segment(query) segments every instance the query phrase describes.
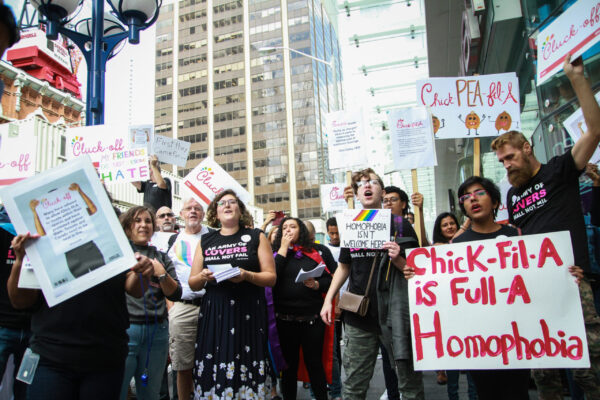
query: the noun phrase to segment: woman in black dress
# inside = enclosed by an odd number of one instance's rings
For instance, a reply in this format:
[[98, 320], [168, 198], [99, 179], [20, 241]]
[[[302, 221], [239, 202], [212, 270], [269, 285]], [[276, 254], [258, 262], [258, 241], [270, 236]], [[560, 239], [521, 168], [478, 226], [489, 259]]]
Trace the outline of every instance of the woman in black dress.
[[304, 222], [296, 218], [288, 217], [282, 221], [274, 242], [277, 282], [273, 290], [278, 332], [281, 346], [288, 368], [282, 371], [281, 387], [284, 400], [296, 400], [299, 353], [301, 349], [313, 392], [316, 400], [327, 400], [327, 384], [322, 359], [325, 325], [319, 316], [323, 303], [323, 296], [329, 288], [331, 281], [331, 274], [325, 269], [320, 276], [306, 279], [296, 283], [299, 272], [313, 270], [317, 267], [325, 267], [325, 262], [314, 246]]
[[[267, 337], [267, 319], [264, 286], [274, 286], [276, 279], [274, 261], [269, 243], [260, 230], [245, 228], [250, 225], [244, 205], [232, 190], [227, 190], [217, 195], [207, 209], [208, 224], [221, 229], [203, 235], [195, 254], [189, 284], [192, 290], [206, 289], [199, 316], [194, 371], [194, 391], [196, 400], [214, 398], [245, 398], [270, 399], [271, 379]], [[224, 267], [239, 267], [240, 275], [217, 283], [211, 268], [215, 266]]]

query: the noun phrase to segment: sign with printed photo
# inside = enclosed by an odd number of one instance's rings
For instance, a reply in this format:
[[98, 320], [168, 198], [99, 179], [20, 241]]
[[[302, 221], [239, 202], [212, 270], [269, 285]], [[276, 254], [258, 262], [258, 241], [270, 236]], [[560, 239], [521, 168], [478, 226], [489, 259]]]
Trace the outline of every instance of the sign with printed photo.
[[462, 138], [471, 138], [487, 136], [497, 136], [508, 131], [521, 129], [520, 117], [519, 86], [515, 72], [498, 74], [463, 77], [439, 78], [430, 78], [418, 81], [416, 86], [417, 104], [429, 108], [432, 114], [432, 123], [435, 139]]
[[85, 156], [67, 162], [59, 166], [0, 190], [7, 211], [18, 233], [32, 232], [41, 236], [37, 239], [29, 241], [26, 250], [47, 303], [51, 307], [127, 270], [137, 263], [132, 250], [113, 209], [106, 192], [99, 180], [89, 157]]
[[571, 60], [575, 59], [600, 41], [600, 8], [596, 0], [578, 0], [540, 32], [537, 37], [537, 86], [541, 85], [563, 69], [564, 60], [567, 54], [571, 52]]
[[[581, 108], [579, 108], [565, 120], [564, 119], [563, 125], [567, 131], [573, 142], [576, 143], [587, 130], [587, 126], [585, 122]], [[598, 164], [600, 161], [600, 144], [596, 149], [589, 162]], [[595, 94], [596, 101], [600, 101], [600, 92]]]
[[415, 370], [467, 369], [564, 368], [588, 368], [590, 364], [586, 334], [578, 287], [568, 269], [574, 262], [569, 231], [492, 239], [407, 250], [407, 265], [415, 270], [415, 276], [408, 280], [412, 344]]
[[381, 249], [384, 243], [390, 241], [391, 223], [391, 210], [387, 209], [364, 209], [360, 210], [352, 209], [347, 209], [336, 215], [336, 218], [341, 241], [340, 247], [345, 248], [370, 249]]

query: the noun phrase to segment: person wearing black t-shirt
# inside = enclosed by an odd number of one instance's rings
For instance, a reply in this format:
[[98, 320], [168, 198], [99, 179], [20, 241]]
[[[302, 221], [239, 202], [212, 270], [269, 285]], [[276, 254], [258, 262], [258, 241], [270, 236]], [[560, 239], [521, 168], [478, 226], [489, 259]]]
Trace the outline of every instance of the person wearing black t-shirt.
[[[367, 314], [363, 316], [347, 311], [343, 312], [342, 317], [345, 323], [345, 336], [346, 344], [343, 356], [343, 361], [346, 377], [343, 388], [343, 398], [352, 399], [365, 399], [379, 350], [379, 342], [383, 340], [379, 317], [378, 300], [379, 287], [375, 278], [369, 291], [369, 304]], [[387, 268], [391, 267], [390, 276], [394, 275], [396, 269], [401, 270], [406, 263], [401, 246], [391, 241], [384, 243], [382, 250], [341, 248], [338, 266], [327, 294], [321, 312], [321, 317], [326, 324], [332, 323], [334, 316], [331, 302], [344, 282], [349, 276], [348, 289], [353, 294], [364, 295], [366, 290], [371, 268], [374, 268], [373, 276], [378, 277], [381, 261], [387, 255], [391, 261], [384, 264]], [[394, 356], [398, 373], [399, 389], [405, 399], [424, 399], [422, 373], [413, 371], [409, 338], [402, 338], [406, 346], [398, 346], [394, 343]], [[352, 174], [352, 190], [364, 209], [380, 209], [382, 205], [384, 181], [370, 168]], [[400, 232], [402, 237], [413, 237], [416, 242], [416, 234], [407, 220], [398, 217], [401, 222]], [[391, 327], [386, 319], [382, 325], [391, 338]], [[393, 298], [389, 287], [385, 287], [385, 291], [390, 291], [390, 304], [403, 297]], [[403, 335], [394, 335], [395, 338]], [[393, 223], [395, 230], [397, 224]]]
[[[10, 245], [14, 235], [14, 230], [3, 207], [0, 210], [0, 380], [4, 374], [8, 361], [10, 355], [12, 354], [15, 367], [14, 370], [14, 375], [16, 375], [20, 361], [29, 343], [30, 331], [31, 312], [27, 310], [17, 310], [11, 305], [8, 294], [6, 284], [10, 275], [15, 258], [14, 252]], [[13, 388], [13, 393], [15, 400], [24, 400], [26, 397], [26, 391], [27, 385], [20, 381], [14, 379]]]
[[131, 183], [136, 187], [138, 193], [144, 193], [143, 202], [144, 206], [149, 207], [155, 212], [163, 206], [170, 208], [172, 207], [171, 183], [169, 179], [162, 177], [161, 171], [158, 159], [156, 155], [152, 155], [150, 158], [150, 180], [143, 182], [139, 181]]
[[[525, 234], [545, 233], [566, 230], [570, 231], [575, 263], [586, 272], [590, 271], [586, 234], [579, 190], [579, 177], [600, 142], [600, 108], [584, 75], [583, 61], [579, 58], [571, 63], [571, 58], [568, 54], [562, 66], [577, 96], [588, 129], [569, 151], [563, 154], [552, 158], [545, 164], [541, 164], [533, 153], [533, 148], [521, 132], [512, 131], [501, 135], [492, 142], [491, 146], [498, 159], [505, 167], [511, 187], [508, 192], [506, 201], [510, 223], [522, 229]], [[590, 354], [591, 369], [573, 369], [574, 380], [583, 389], [587, 398], [600, 398], [600, 380], [597, 375], [600, 370], [600, 318], [595, 310], [591, 288], [587, 279], [582, 279], [579, 286]], [[552, 370], [534, 370], [533, 374], [542, 397], [546, 398], [561, 398], [562, 388], [558, 369]]]
[[29, 400], [60, 400], [69, 399], [94, 400], [117, 399], [121, 388], [128, 346], [127, 328], [129, 324], [125, 293], [140, 297], [143, 293], [140, 275], [144, 275], [144, 288], [148, 288], [148, 279], [153, 272], [151, 259], [136, 253], [137, 263], [130, 271], [124, 272], [50, 308], [39, 290], [18, 288], [18, 281], [25, 253], [25, 243], [29, 240], [34, 240], [40, 236], [28, 233], [16, 236], [11, 243], [16, 256], [7, 285], [10, 301], [16, 309], [34, 308], [31, 323], [32, 337], [30, 343], [32, 351], [40, 356], [39, 362], [27, 394]]

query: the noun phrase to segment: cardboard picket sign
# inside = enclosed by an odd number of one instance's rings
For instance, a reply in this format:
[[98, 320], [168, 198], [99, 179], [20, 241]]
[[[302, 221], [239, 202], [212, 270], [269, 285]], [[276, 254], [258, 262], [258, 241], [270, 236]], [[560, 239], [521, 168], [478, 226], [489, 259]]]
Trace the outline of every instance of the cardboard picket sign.
[[562, 70], [566, 54], [571, 53], [571, 60], [575, 59], [600, 41], [600, 8], [596, 0], [578, 0], [573, 4], [537, 35], [537, 86], [546, 82], [554, 75]]
[[578, 288], [568, 269], [574, 261], [569, 232], [563, 231], [554, 233], [509, 237], [408, 250], [407, 265], [414, 268], [416, 274], [409, 282], [409, 298], [414, 370], [465, 369], [566, 368], [588, 368], [590, 364], [584, 323]]
[[431, 78], [417, 81], [416, 88], [417, 105], [430, 108], [435, 139], [462, 138], [473, 138], [487, 136], [496, 136], [511, 130], [520, 130], [520, 111], [518, 78], [514, 72], [508, 73], [463, 77]]
[[0, 125], [0, 186], [9, 185], [34, 175], [36, 162], [36, 152], [37, 148], [34, 133], [34, 129], [26, 124], [9, 123]]
[[47, 303], [51, 307], [130, 269], [137, 262], [127, 238], [115, 214], [107, 194], [98, 177], [89, 157], [83, 156], [0, 190], [4, 204], [17, 233], [33, 232], [41, 237], [26, 244], [26, 250]]
[[413, 107], [409, 108], [392, 109], [388, 113], [388, 120], [393, 153], [394, 167], [396, 171], [426, 167], [437, 166], [437, 161], [432, 124], [432, 118], [426, 107]]
[[227, 189], [232, 189], [245, 204], [251, 204], [251, 197], [249, 193], [216, 162], [211, 157], [207, 157], [190, 172], [184, 179], [184, 184], [199, 201], [207, 206], [218, 194]]
[[320, 185], [320, 191], [321, 205], [323, 213], [330, 212], [334, 212], [344, 210], [348, 208], [346, 201], [343, 195], [346, 184], [339, 184], [333, 183], [335, 184], [324, 184]]
[[367, 157], [365, 134], [365, 126], [362, 111], [353, 111], [343, 110], [330, 113], [326, 115], [326, 131], [328, 144], [329, 164], [329, 170], [350, 170], [354, 168], [366, 166], [368, 162]]
[[345, 248], [370, 249], [381, 249], [384, 243], [390, 241], [391, 223], [391, 210], [387, 209], [364, 209], [360, 210], [352, 209], [347, 209], [336, 215], [337, 222], [341, 240], [340, 247]]
[[[584, 119], [582, 110], [583, 109], [579, 108], [568, 117], [564, 120], [563, 125], [569, 134], [573, 142], [576, 143], [587, 130], [587, 126]], [[600, 145], [598, 145], [589, 162], [598, 164], [600, 161]], [[597, 102], [600, 100], [600, 92], [595, 94], [595, 98]]]
[[152, 154], [156, 155], [159, 161], [170, 164], [173, 164], [184, 168], [186, 165], [190, 150], [191, 144], [192, 143], [160, 135], [154, 135], [152, 146]]

